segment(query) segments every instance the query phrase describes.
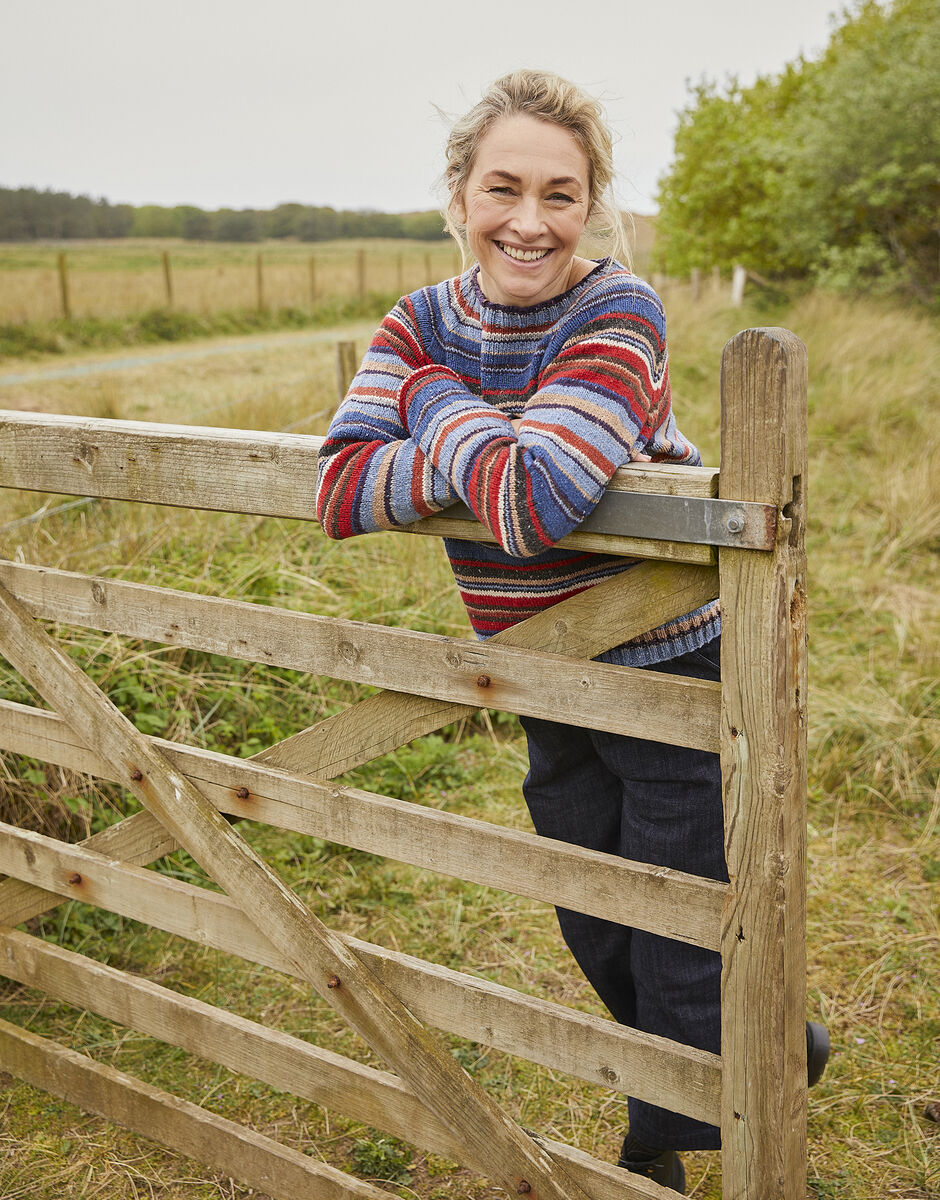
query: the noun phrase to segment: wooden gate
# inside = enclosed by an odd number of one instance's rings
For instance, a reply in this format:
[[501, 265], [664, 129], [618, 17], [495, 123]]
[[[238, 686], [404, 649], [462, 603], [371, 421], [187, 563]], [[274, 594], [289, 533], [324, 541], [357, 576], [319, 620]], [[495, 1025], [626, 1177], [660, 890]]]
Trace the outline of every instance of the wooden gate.
[[[0, 563], [0, 650], [54, 711], [0, 701], [0, 748], [120, 782], [146, 809], [75, 846], [6, 825], [0, 843], [0, 972], [51, 994], [449, 1157], [534, 1200], [649, 1200], [675, 1193], [569, 1147], [523, 1130], [459, 1066], [430, 1027], [457, 1034], [721, 1126], [723, 1195], [729, 1200], [794, 1200], [805, 1195], [805, 565], [806, 355], [792, 333], [746, 330], [727, 344], [722, 361], [722, 470], [635, 464], [618, 472], [594, 515], [562, 545], [642, 557], [647, 561], [481, 644], [7, 562]], [[248, 846], [222, 814], [251, 818], [714, 949], [722, 954], [722, 1056], [715, 1056], [330, 931]], [[655, 727], [667, 741], [721, 752], [729, 885], [629, 861], [329, 782], [344, 772], [484, 706], [642, 737]], [[0, 486], [309, 519], [317, 438], [33, 414], [0, 413]], [[37, 622], [58, 621], [378, 686], [385, 690], [245, 760], [141, 735]], [[375, 1070], [40, 940], [13, 928], [68, 899], [76, 898], [298, 976], [326, 998], [397, 1074]], [[385, 1197], [388, 1193], [14, 1025], [1, 1023], [0, 1068], [284, 1199]], [[591, 662], [595, 655], [720, 594], [723, 614], [722, 685]], [[225, 893], [198, 888], [141, 867], [184, 846]], [[489, 540], [487, 530], [452, 510], [411, 527], [414, 532]]]

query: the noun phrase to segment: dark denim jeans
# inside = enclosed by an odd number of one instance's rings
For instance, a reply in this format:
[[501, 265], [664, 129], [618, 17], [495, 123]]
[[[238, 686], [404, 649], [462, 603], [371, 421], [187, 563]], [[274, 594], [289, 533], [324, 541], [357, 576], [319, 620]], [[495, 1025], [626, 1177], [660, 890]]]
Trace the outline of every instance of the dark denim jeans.
[[[524, 785], [525, 798], [538, 834], [628, 858], [726, 882], [719, 759], [716, 754], [530, 718], [521, 718], [528, 740], [530, 767]], [[562, 933], [581, 969], [618, 1022], [716, 1053], [720, 1050], [720, 958], [717, 953], [561, 908], [557, 910]], [[630, 1097], [628, 1106], [631, 1131], [648, 1146], [675, 1149], [712, 1149], [721, 1145], [718, 1128]], [[645, 669], [704, 679], [719, 679], [719, 638], [700, 649]]]

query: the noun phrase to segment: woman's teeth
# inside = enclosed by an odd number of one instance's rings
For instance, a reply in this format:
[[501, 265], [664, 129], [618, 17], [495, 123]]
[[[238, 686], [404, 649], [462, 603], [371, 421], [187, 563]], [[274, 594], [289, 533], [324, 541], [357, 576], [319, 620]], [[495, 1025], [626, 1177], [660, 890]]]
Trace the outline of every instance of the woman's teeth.
[[497, 243], [500, 249], [510, 257], [517, 260], [526, 262], [533, 261], [543, 258], [550, 252], [548, 249], [526, 250], [520, 250], [502, 243]]

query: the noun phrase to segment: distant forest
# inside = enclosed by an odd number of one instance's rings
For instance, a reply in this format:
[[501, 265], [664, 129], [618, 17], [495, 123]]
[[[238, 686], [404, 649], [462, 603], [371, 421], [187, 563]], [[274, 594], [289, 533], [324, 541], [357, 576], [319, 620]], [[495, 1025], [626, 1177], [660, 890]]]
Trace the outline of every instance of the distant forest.
[[444, 238], [442, 216], [435, 211], [394, 214], [372, 211], [346, 211], [287, 202], [269, 210], [237, 210], [225, 208], [210, 212], [191, 205], [174, 206], [111, 204], [106, 199], [33, 188], [0, 188], [0, 242], [20, 242], [37, 240], [147, 238], [181, 238], [200, 241], [255, 242], [271, 238], [293, 238], [307, 243], [339, 238], [407, 238], [431, 241]]

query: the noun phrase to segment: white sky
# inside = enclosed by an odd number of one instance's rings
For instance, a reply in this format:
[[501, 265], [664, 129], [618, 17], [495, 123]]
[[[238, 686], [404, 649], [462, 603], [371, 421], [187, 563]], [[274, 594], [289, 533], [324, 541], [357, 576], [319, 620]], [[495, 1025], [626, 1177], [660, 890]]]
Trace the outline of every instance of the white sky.
[[282, 201], [396, 211], [434, 207], [446, 128], [434, 106], [456, 115], [474, 104], [486, 83], [512, 67], [533, 66], [558, 71], [603, 99], [616, 134], [621, 200], [639, 212], [654, 212], [656, 182], [670, 161], [677, 114], [685, 103], [687, 81], [736, 75], [744, 83], [825, 49], [837, 0], [477, 0], [458, 5], [420, 0], [108, 0], [0, 0], [0, 185], [48, 187], [123, 202], [269, 208]]

